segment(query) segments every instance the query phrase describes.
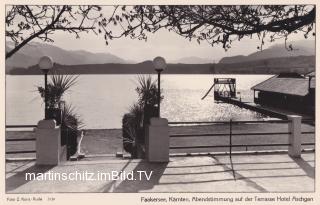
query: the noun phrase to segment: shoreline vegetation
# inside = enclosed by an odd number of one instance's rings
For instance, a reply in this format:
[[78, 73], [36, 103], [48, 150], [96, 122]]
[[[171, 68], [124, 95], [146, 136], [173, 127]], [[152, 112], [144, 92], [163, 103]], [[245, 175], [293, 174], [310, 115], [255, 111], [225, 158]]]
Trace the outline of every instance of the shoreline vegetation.
[[[199, 64], [168, 64], [167, 68], [162, 74], [275, 74], [293, 72], [304, 74], [310, 73], [315, 70], [315, 55], [310, 56], [301, 56], [287, 57], [271, 58], [260, 60], [235, 63]], [[61, 74], [155, 74], [153, 67], [152, 61], [145, 61], [145, 62], [134, 64], [119, 64], [115, 63], [99, 64], [68, 65], [55, 64], [54, 69]], [[6, 69], [6, 74], [13, 75], [43, 75], [43, 74], [37, 65], [26, 68], [16, 68]]]

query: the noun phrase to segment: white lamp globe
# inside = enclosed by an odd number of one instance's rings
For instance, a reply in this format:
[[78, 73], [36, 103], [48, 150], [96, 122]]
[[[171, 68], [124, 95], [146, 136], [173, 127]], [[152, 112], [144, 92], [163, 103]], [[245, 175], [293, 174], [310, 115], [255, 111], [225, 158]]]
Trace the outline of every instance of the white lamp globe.
[[167, 65], [165, 59], [163, 57], [157, 56], [159, 57], [154, 58], [153, 62], [155, 69], [162, 70], [164, 70], [165, 69]]
[[53, 66], [53, 61], [51, 57], [47, 56], [42, 56], [44, 57], [41, 57], [38, 64], [40, 69], [43, 70], [50, 70]]

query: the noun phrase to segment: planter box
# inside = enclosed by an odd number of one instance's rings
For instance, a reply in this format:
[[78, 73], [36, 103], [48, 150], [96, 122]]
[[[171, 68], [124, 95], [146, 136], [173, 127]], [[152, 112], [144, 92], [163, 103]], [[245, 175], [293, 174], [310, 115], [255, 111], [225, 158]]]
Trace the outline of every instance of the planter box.
[[36, 161], [37, 165], [57, 165], [62, 161], [66, 160], [66, 154], [65, 149], [61, 144], [61, 131], [60, 126], [57, 126], [54, 120], [40, 120], [37, 127], [35, 130], [36, 140]]

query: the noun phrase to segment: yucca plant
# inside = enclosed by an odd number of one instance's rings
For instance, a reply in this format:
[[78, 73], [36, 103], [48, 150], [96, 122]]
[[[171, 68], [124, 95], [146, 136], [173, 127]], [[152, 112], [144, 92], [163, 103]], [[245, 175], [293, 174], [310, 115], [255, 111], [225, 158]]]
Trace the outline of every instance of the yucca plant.
[[[157, 80], [153, 80], [151, 76], [150, 75], [146, 76], [139, 75], [138, 78], [138, 87], [136, 88], [136, 92], [137, 92], [139, 97], [138, 101], [140, 105], [144, 107], [145, 106], [147, 105], [154, 106], [157, 104], [158, 104], [158, 95]], [[160, 102], [163, 98], [163, 97], [162, 95], [160, 98]]]
[[[47, 98], [48, 108], [57, 108], [62, 99], [63, 95], [77, 82], [78, 76], [68, 75], [63, 75], [55, 73], [51, 75], [51, 80], [52, 81], [47, 84], [47, 93], [48, 91]], [[45, 91], [44, 87], [40, 86], [38, 86], [38, 91], [43, 99], [44, 101], [45, 99]]]
[[[67, 159], [76, 152], [77, 146], [77, 137], [79, 132], [83, 125], [82, 121], [75, 111], [74, 107], [70, 104], [66, 104], [63, 100], [63, 96], [66, 92], [70, 90], [73, 85], [77, 82], [78, 76], [68, 75], [62, 75], [54, 72], [51, 76], [50, 81], [47, 85], [47, 100], [48, 108], [47, 112], [50, 119], [56, 119], [57, 124], [61, 126], [61, 145], [68, 145], [67, 154]], [[42, 86], [38, 86], [38, 91], [42, 99], [45, 100], [45, 90]]]
[[[138, 76], [138, 87], [135, 89], [138, 94], [138, 102], [133, 105], [130, 109], [128, 113], [123, 116], [122, 124], [123, 128], [123, 146], [125, 150], [130, 153], [133, 158], [136, 158], [140, 152], [139, 145], [144, 145], [144, 132], [145, 128], [149, 123], [151, 117], [157, 116], [157, 109], [156, 105], [158, 104], [158, 96], [157, 81], [152, 79], [150, 75], [146, 76]], [[162, 100], [162, 95], [160, 100]]]
[[80, 117], [76, 112], [74, 106], [73, 108], [72, 104], [68, 104], [64, 103], [61, 109], [62, 113], [62, 121], [61, 126], [64, 128], [69, 128], [73, 131], [77, 131], [83, 127], [84, 125]]
[[[143, 109], [144, 114], [143, 115], [143, 125], [146, 126], [150, 123], [150, 118], [158, 116], [158, 108], [157, 108], [159, 101], [158, 97], [158, 93], [157, 80], [153, 80], [151, 76], [147, 75], [148, 76], [138, 76], [138, 82], [139, 86], [136, 88], [136, 92], [137, 92], [139, 97], [138, 102]], [[160, 95], [160, 101], [162, 101], [163, 97], [164, 96]]]
[[136, 104], [132, 105], [130, 109], [130, 112], [124, 115], [122, 121], [123, 140], [123, 144], [124, 150], [130, 153], [134, 159], [137, 155], [137, 151], [136, 147], [139, 140], [139, 136], [141, 136], [142, 128], [142, 123], [143, 111], [140, 105], [136, 103]]
[[67, 144], [68, 148], [67, 157], [68, 158], [77, 152], [77, 145], [78, 144], [77, 140], [78, 134], [84, 125], [79, 115], [75, 112], [75, 108], [70, 104], [66, 104], [64, 103], [61, 109], [61, 117], [62, 121], [61, 123], [62, 137], [61, 142], [62, 146]]

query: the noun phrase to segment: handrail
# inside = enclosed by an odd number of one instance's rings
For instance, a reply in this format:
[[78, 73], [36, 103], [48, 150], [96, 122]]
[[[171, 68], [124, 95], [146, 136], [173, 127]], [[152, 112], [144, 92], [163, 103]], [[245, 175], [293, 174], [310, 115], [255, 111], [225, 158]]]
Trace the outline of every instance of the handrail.
[[313, 131], [309, 131], [305, 132], [301, 132], [301, 134], [315, 134], [315, 132]]
[[[170, 146], [169, 149], [184, 149], [219, 148], [229, 148], [229, 155], [231, 159], [232, 153], [232, 147], [245, 147], [247, 152], [248, 147], [261, 147], [284, 146], [290, 146], [290, 143], [282, 143], [260, 144], [232, 144], [232, 136], [243, 136], [248, 135], [246, 136], [269, 135], [288, 135], [293, 134], [289, 130], [284, 132], [245, 132], [233, 133], [232, 125], [239, 123], [273, 123], [292, 123], [288, 120], [279, 120], [253, 121], [234, 121], [231, 119], [228, 121], [208, 121], [196, 122], [192, 121], [186, 122], [180, 121], [182, 122], [169, 122], [168, 124], [174, 125], [181, 124], [192, 124], [196, 125], [203, 124], [222, 124], [229, 125], [229, 133], [200, 133], [178, 134], [170, 134], [169, 137], [172, 138], [177, 137], [175, 138], [188, 137], [204, 137], [225, 136], [229, 136], [229, 145], [203, 145], [181, 146]], [[301, 131], [301, 134], [314, 134], [316, 131]], [[315, 143], [303, 143], [300, 145], [315, 145]], [[305, 120], [302, 122], [311, 121], [309, 120]]]
[[[229, 133], [204, 133], [202, 134], [172, 134], [168, 136], [173, 137], [202, 137], [219, 136], [228, 136], [231, 134]], [[267, 132], [256, 132], [254, 133], [232, 133], [232, 135], [240, 136], [243, 135], [284, 135], [291, 134], [291, 132], [271, 132], [273, 133]], [[305, 132], [307, 133], [302, 133], [305, 134], [311, 134], [313, 133]]]
[[205, 133], [201, 134], [172, 134], [168, 136], [170, 137], [202, 137], [217, 136], [229, 136], [229, 133]]
[[315, 122], [315, 120], [311, 119], [302, 119], [301, 121], [302, 123]]
[[25, 151], [6, 151], [6, 154], [15, 154], [30, 153], [36, 153], [36, 150], [27, 150]]
[[[28, 137], [30, 138], [6, 138], [5, 141], [8, 142], [27, 141], [35, 141], [36, 139], [37, 138], [32, 138]], [[5, 154], [19, 154], [32, 153], [36, 153], [36, 150], [20, 150], [18, 151], [6, 151]], [[37, 125], [6, 125], [6, 128], [33, 128], [37, 127]]]
[[12, 138], [10, 139], [11, 138], [5, 140], [6, 142], [9, 141], [34, 141], [37, 139], [35, 138]]
[[[175, 122], [169, 122], [167, 123], [172, 125], [176, 124], [228, 124], [231, 122], [229, 121], [196, 121], [177, 121]], [[260, 120], [254, 121], [256, 120], [251, 120], [247, 121], [241, 120], [236, 121], [232, 120], [232, 123], [236, 124], [239, 123], [288, 123], [291, 121], [287, 120]]]
[[[204, 145], [186, 146], [170, 146], [170, 149], [188, 149], [205, 148], [216, 148], [233, 147], [253, 147], [270, 146], [290, 146], [290, 144], [286, 143], [273, 143], [269, 144], [241, 144], [223, 145]], [[307, 146], [310, 145], [315, 145], [315, 143], [302, 143], [301, 145]]]
[[37, 127], [37, 125], [6, 125], [6, 128], [32, 128]]

